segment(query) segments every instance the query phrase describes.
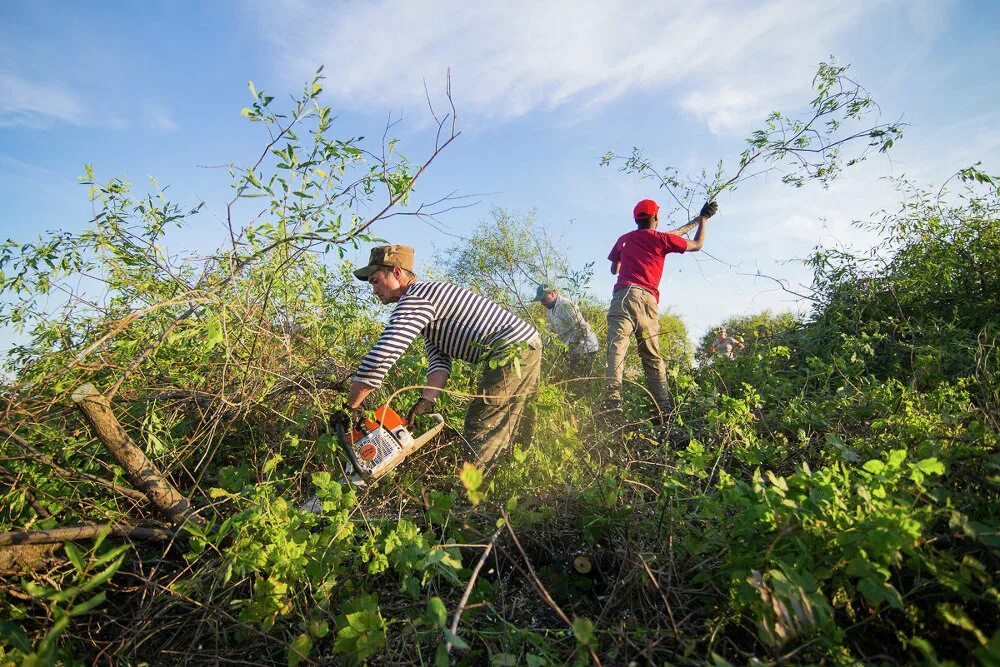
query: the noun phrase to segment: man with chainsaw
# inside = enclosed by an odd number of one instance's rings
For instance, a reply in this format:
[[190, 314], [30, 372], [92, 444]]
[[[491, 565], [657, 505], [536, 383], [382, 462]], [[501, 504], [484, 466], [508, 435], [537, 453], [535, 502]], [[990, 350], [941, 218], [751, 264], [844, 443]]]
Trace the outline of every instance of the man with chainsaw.
[[435, 281], [418, 281], [413, 272], [414, 248], [403, 245], [389, 245], [372, 248], [368, 264], [354, 272], [356, 278], [369, 282], [376, 297], [384, 304], [396, 303], [382, 336], [361, 362], [354, 376], [347, 399], [351, 419], [357, 422], [362, 402], [369, 393], [380, 386], [386, 374], [417, 336], [423, 336], [428, 363], [427, 384], [406, 417], [411, 424], [415, 416], [433, 412], [433, 405], [449, 377], [454, 358], [473, 363], [487, 362], [476, 398], [467, 411], [464, 427], [465, 438], [476, 451], [480, 465], [486, 465], [509, 444], [515, 433], [529, 394], [534, 392], [539, 381], [542, 346], [540, 335], [533, 326], [493, 302], [457, 285]]
[[645, 198], [634, 207], [633, 216], [637, 229], [619, 237], [608, 256], [612, 275], [618, 276], [608, 314], [608, 342], [607, 365], [608, 390], [605, 408], [620, 411], [622, 398], [622, 378], [630, 337], [635, 335], [648, 389], [653, 396], [661, 424], [671, 405], [666, 379], [665, 364], [659, 352], [659, 287], [666, 254], [700, 251], [703, 245], [708, 219], [719, 210], [715, 202], [707, 202], [693, 221], [698, 223], [695, 239], [690, 240], [678, 235], [657, 231], [659, 207], [655, 201]]

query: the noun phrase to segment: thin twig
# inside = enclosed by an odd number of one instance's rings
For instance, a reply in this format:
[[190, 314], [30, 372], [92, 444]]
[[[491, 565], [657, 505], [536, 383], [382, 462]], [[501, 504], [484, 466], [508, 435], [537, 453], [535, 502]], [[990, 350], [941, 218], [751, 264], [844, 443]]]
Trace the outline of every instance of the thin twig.
[[85, 480], [121, 494], [139, 503], [145, 503], [149, 500], [142, 492], [117, 485], [102, 478], [87, 473], [68, 470], [61, 467], [50, 457], [37, 450], [29, 443], [6, 426], [0, 426], [0, 432], [10, 438], [14, 443], [27, 452], [38, 462], [52, 469], [57, 476], [67, 479]]
[[641, 552], [637, 552], [640, 560], [647, 574], [659, 593], [666, 607], [671, 624], [673, 628], [675, 639], [680, 637], [679, 630], [674, 618], [672, 607], [667, 597], [661, 587], [656, 577], [650, 569], [646, 561]]
[[[457, 636], [457, 631], [460, 620], [480, 571], [492, 550], [499, 535], [502, 531], [504, 527], [500, 526], [492, 535], [473, 571], [454, 615], [451, 627], [451, 633]], [[447, 651], [450, 653], [453, 647], [450, 637], [447, 641]]]
[[[504, 520], [504, 524], [507, 528], [514, 542], [524, 561], [537, 593], [556, 613], [560, 618], [565, 623], [572, 629], [573, 623], [552, 597], [539, 579], [528, 557], [512, 527], [509, 516], [505, 510], [501, 509], [501, 513]], [[601, 667], [602, 664], [596, 652], [593, 648], [588, 646], [588, 650], [595, 664]]]

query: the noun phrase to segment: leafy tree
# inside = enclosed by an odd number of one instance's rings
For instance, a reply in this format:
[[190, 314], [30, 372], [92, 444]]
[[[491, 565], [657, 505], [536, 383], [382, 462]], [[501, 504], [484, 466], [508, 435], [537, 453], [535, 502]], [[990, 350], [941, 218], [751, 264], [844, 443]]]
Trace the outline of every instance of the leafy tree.
[[589, 279], [589, 271], [572, 272], [565, 250], [565, 244], [551, 237], [544, 227], [537, 222], [534, 212], [522, 213], [497, 207], [491, 210], [489, 218], [481, 222], [470, 237], [437, 253], [435, 262], [447, 279], [466, 286], [522, 316], [528, 313], [537, 288], [541, 284], [552, 283], [571, 296], [581, 294]]
[[755, 344], [765, 339], [776, 341], [784, 334], [795, 329], [799, 324], [799, 318], [792, 313], [774, 313], [766, 309], [760, 313], [736, 316], [727, 319], [709, 329], [702, 337], [697, 348], [696, 356], [699, 361], [705, 361], [712, 356], [711, 349], [718, 337], [718, 331], [724, 327], [729, 335], [738, 337], [750, 351]]
[[[638, 147], [628, 155], [619, 155], [610, 150], [601, 158], [602, 166], [617, 165], [621, 171], [655, 183], [667, 192], [670, 200], [664, 204], [664, 219], [671, 213], [683, 211], [686, 219], [690, 219], [704, 200], [713, 201], [722, 193], [758, 176], [774, 171], [779, 172], [784, 183], [799, 187], [812, 180], [826, 186], [844, 169], [864, 160], [870, 152], [886, 153], [902, 135], [904, 124], [899, 120], [892, 122], [876, 122], [865, 127], [871, 117], [879, 112], [879, 107], [869, 92], [846, 74], [850, 66], [839, 66], [832, 60], [821, 63], [813, 80], [816, 96], [810, 103], [810, 109], [799, 118], [777, 111], [770, 114], [762, 126], [749, 135], [734, 172], [728, 173], [725, 163], [721, 159], [712, 171], [703, 170], [697, 178], [683, 178], [676, 167], [659, 167]], [[689, 223], [675, 229], [674, 233], [685, 234], [695, 227]], [[854, 149], [849, 158], [843, 154], [847, 148]]]

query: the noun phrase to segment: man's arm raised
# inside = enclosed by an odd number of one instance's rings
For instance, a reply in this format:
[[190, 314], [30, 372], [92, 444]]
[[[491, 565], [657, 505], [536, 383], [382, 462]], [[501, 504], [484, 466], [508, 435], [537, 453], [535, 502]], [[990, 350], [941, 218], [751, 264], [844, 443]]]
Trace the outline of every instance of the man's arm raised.
[[698, 228], [694, 239], [687, 240], [687, 252], [693, 252], [700, 251], [703, 246], [707, 220], [715, 214], [718, 210], [718, 205], [714, 202], [707, 202], [702, 208], [697, 218], [691, 222], [697, 222]]

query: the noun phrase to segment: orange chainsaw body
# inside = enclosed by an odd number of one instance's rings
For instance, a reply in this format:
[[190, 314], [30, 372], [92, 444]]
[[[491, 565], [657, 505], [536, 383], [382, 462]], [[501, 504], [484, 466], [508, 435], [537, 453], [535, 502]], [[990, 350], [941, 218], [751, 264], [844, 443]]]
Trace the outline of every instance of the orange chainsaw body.
[[407, 421], [395, 411], [385, 405], [374, 410], [375, 419], [366, 419], [353, 430], [342, 434], [342, 444], [356, 472], [365, 480], [372, 481], [387, 473], [443, 429], [444, 421], [440, 414], [430, 415], [437, 421], [436, 425], [418, 438], [414, 438], [407, 429]]

